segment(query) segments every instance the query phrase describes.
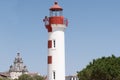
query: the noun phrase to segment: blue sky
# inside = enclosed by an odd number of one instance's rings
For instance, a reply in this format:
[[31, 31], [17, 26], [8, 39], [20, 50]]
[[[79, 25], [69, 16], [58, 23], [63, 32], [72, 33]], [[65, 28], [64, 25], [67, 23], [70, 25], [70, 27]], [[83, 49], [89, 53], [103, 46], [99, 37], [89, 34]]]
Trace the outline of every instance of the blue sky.
[[[104, 56], [111, 56], [109, 55], [113, 54], [116, 56], [120, 56], [120, 4], [120, 0], [69, 0], [71, 1], [63, 0], [58, 0], [60, 6], [62, 6], [64, 10], [63, 13], [66, 18], [68, 18], [69, 22], [69, 26], [67, 28], [65, 32], [66, 52], [66, 75], [71, 75], [84, 68], [88, 63], [94, 59]], [[22, 58], [23, 56], [24, 63], [28, 68], [30, 72], [38, 72], [43, 75], [47, 75], [47, 40], [48, 35], [47, 31], [44, 26], [43, 19], [45, 15], [49, 16], [49, 9], [53, 4], [54, 0], [0, 0], [0, 72], [8, 70], [10, 65], [13, 64], [13, 61], [15, 57], [18, 52], [21, 53]]]

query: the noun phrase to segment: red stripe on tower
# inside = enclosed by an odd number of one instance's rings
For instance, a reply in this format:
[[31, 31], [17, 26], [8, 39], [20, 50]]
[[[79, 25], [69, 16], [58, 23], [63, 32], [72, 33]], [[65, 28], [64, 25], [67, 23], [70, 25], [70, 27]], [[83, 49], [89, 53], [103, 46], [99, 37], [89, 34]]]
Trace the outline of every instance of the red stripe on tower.
[[46, 25], [46, 27], [48, 30], [48, 32], [52, 32], [52, 27], [50, 25]]
[[48, 48], [52, 48], [52, 40], [49, 40], [48, 43]]
[[52, 56], [48, 56], [48, 64], [52, 64]]

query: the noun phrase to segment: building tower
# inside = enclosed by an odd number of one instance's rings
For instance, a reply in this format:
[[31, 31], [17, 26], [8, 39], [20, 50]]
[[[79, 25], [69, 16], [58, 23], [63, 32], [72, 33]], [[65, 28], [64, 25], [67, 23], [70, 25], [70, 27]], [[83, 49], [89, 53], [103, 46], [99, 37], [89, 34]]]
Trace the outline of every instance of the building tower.
[[54, 2], [54, 5], [49, 9], [50, 11], [50, 15], [49, 17], [45, 16], [45, 19], [43, 21], [45, 22], [45, 26], [48, 31], [48, 71], [47, 80], [65, 80], [65, 47], [64, 34], [65, 28], [66, 28], [68, 23], [67, 19], [64, 18], [64, 16], [62, 16], [62, 11], [63, 11], [62, 7], [59, 6], [57, 2]]
[[10, 66], [9, 72], [10, 74], [10, 78], [13, 79], [18, 79], [19, 76], [23, 74], [28, 74], [28, 70], [27, 70], [26, 66], [24, 66], [22, 58], [20, 57], [20, 53], [17, 53], [17, 56], [15, 57], [14, 64]]

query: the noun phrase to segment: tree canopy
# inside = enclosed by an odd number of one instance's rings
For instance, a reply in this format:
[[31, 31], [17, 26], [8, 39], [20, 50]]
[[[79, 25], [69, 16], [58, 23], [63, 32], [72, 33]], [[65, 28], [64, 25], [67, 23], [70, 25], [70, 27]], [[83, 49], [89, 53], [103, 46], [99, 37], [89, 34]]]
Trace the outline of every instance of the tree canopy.
[[10, 80], [12, 79], [6, 78], [0, 78], [0, 80]]
[[31, 76], [27, 74], [25, 74], [21, 75], [18, 79], [19, 80], [44, 80], [44, 78], [43, 77], [38, 75], [32, 76]]
[[18, 79], [19, 80], [33, 80], [33, 79], [30, 75], [25, 74], [21, 75]]
[[109, 57], [104, 57], [96, 59], [95, 58], [92, 62], [88, 63], [90, 64], [85, 67], [87, 68], [85, 68], [81, 71], [78, 72], [78, 78], [81, 80], [120, 80], [120, 57], [117, 57], [113, 55]]
[[44, 77], [37, 75], [32, 77], [34, 78], [32, 79], [37, 80], [45, 80]]

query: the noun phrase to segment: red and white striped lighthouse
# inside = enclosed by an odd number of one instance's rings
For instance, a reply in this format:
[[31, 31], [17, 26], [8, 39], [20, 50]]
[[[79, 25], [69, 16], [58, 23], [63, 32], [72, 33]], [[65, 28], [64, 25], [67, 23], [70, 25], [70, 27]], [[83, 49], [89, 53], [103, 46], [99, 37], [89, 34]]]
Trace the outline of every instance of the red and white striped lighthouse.
[[66, 29], [68, 23], [67, 18], [66, 20], [62, 14], [62, 10], [63, 11], [62, 7], [59, 6], [57, 2], [54, 2], [54, 5], [49, 9], [50, 11], [50, 15], [49, 17], [45, 16], [44, 23], [45, 21], [45, 26], [48, 31], [48, 71], [47, 80], [65, 80], [65, 44], [64, 35], [65, 27]]

